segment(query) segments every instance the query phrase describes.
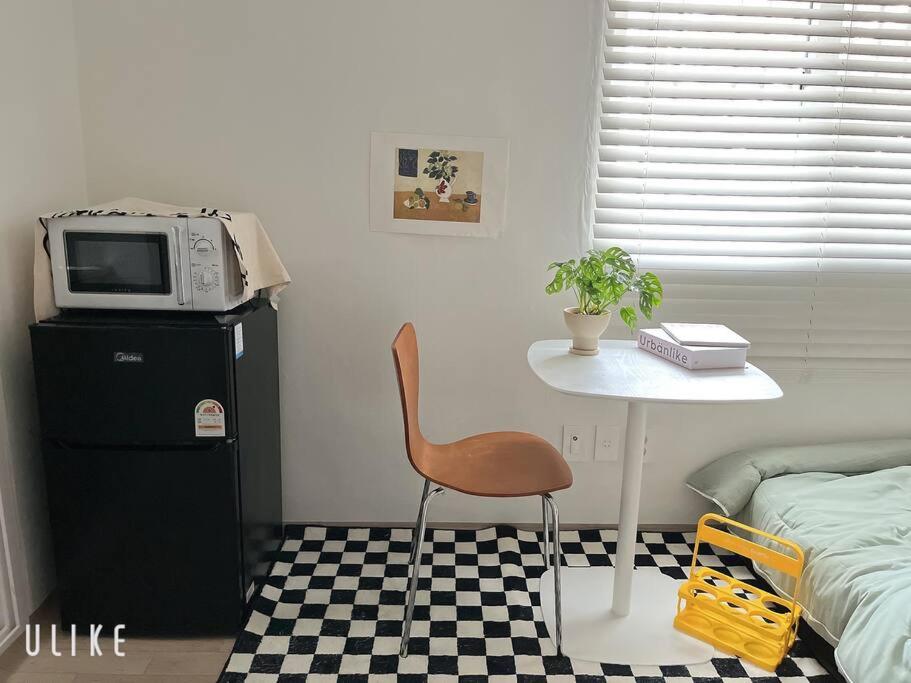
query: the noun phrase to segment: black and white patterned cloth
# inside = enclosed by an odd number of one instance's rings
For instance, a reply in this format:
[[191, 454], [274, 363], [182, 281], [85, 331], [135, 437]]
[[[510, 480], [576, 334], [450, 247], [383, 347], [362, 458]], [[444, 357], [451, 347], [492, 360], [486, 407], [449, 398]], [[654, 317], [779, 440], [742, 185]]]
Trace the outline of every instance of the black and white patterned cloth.
[[[631, 666], [594, 663], [557, 656], [541, 616], [538, 579], [544, 570], [540, 534], [501, 525], [477, 531], [427, 529], [409, 656], [401, 660], [398, 655], [405, 601], [411, 529], [291, 527], [265, 587], [253, 600], [252, 613], [227, 662], [220, 683], [289, 683], [293, 681], [608, 681], [612, 683], [720, 683], [827, 682], [832, 680], [799, 640], [774, 675], [733, 657], [718, 657], [705, 664], [682, 666]], [[692, 556], [694, 533], [643, 533], [638, 538], [636, 567], [656, 567], [672, 578], [685, 579]], [[611, 565], [616, 557], [616, 530], [583, 530], [561, 532], [564, 564], [572, 566]], [[700, 551], [701, 561], [742, 579], [753, 579], [744, 559], [733, 555], [714, 554]]]

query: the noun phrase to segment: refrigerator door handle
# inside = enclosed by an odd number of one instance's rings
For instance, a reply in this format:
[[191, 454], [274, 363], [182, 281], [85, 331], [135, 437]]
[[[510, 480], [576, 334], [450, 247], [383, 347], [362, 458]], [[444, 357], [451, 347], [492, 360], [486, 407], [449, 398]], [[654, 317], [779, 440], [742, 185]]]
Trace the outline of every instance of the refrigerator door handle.
[[172, 226], [172, 241], [174, 245], [173, 261], [175, 270], [177, 295], [177, 301], [178, 305], [185, 305], [187, 302], [187, 297], [185, 289], [185, 272], [183, 260], [183, 255], [188, 251], [187, 236], [187, 228], [184, 226]]

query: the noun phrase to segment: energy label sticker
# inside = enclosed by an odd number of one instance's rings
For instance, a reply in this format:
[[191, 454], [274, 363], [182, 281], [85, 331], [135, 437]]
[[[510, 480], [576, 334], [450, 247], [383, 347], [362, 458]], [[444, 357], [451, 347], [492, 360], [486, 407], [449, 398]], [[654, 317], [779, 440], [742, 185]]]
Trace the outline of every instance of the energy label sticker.
[[223, 406], [217, 401], [213, 399], [203, 399], [196, 405], [194, 413], [195, 419], [195, 435], [198, 437], [225, 437], [225, 414]]

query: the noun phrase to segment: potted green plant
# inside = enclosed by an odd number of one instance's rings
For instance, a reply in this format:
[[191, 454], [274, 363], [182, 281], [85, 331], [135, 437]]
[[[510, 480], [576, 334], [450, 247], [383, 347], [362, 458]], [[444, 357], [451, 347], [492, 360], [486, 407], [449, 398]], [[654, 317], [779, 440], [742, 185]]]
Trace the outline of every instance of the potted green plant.
[[425, 167], [422, 172], [430, 178], [436, 180], [440, 181], [435, 188], [435, 192], [438, 198], [441, 203], [448, 203], [452, 190], [452, 185], [459, 168], [451, 163], [457, 160], [457, 157], [444, 150], [442, 151], [434, 150], [429, 155]]
[[[548, 295], [571, 289], [576, 296], [577, 306], [564, 308], [564, 319], [573, 337], [570, 352], [580, 355], [596, 355], [598, 351], [598, 339], [610, 322], [613, 307], [619, 304], [623, 296], [630, 292], [638, 294], [637, 308], [646, 318], [651, 319], [653, 310], [661, 304], [663, 289], [659, 279], [653, 272], [638, 273], [635, 264], [629, 254], [618, 246], [603, 250], [591, 250], [578, 261], [553, 262], [548, 267], [548, 271], [555, 271], [553, 279], [544, 289]], [[627, 305], [619, 309], [620, 318], [634, 332], [638, 318], [634, 305]]]

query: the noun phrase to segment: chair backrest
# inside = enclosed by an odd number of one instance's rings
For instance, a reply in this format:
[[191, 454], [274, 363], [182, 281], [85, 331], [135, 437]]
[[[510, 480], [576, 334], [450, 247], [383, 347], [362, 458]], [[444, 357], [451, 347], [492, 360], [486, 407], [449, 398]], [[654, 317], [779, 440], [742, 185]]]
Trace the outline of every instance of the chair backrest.
[[409, 322], [403, 325], [393, 341], [392, 350], [399, 387], [404, 421], [406, 452], [413, 467], [422, 475], [429, 444], [421, 432], [419, 421], [419, 357], [416, 333], [413, 325]]

